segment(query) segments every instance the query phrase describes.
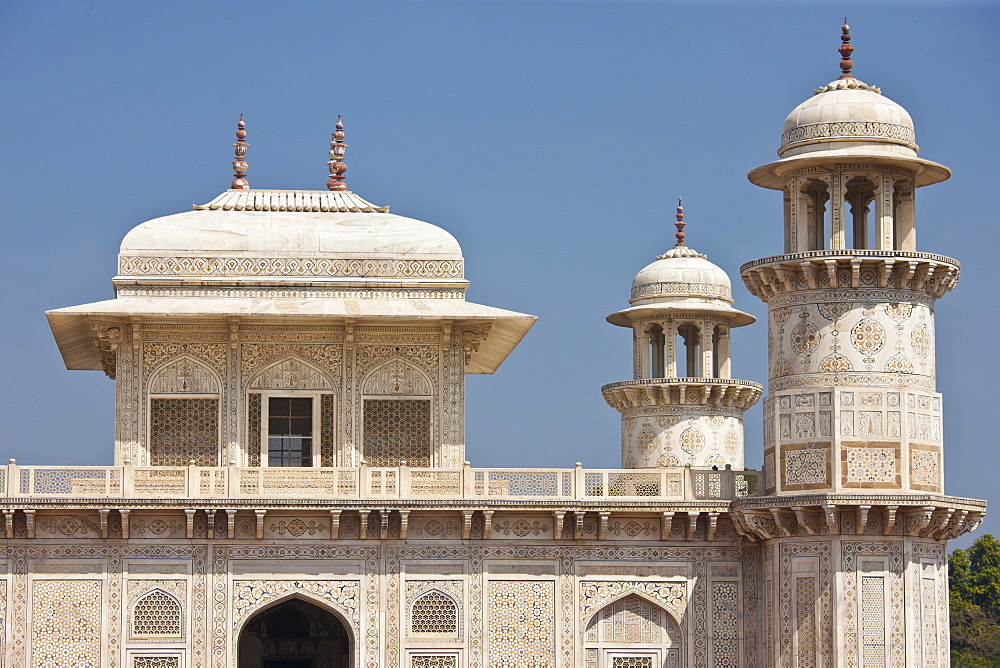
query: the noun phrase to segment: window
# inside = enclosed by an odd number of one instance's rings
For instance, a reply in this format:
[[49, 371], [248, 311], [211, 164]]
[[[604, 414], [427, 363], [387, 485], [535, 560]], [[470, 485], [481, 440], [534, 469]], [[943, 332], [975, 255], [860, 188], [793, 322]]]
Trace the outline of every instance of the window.
[[170, 595], [160, 590], [155, 590], [138, 600], [133, 608], [132, 623], [132, 636], [181, 636], [181, 608], [177, 601]]
[[458, 609], [453, 599], [440, 591], [430, 591], [419, 598], [412, 604], [410, 617], [411, 627], [411, 633], [456, 634], [458, 630]]
[[313, 465], [313, 410], [314, 399], [310, 397], [268, 397], [268, 415], [267, 462], [269, 466], [280, 467], [300, 467]]
[[151, 398], [150, 403], [150, 464], [154, 466], [187, 466], [192, 459], [199, 466], [217, 466], [219, 445], [218, 424], [218, 400], [214, 398]]
[[366, 399], [364, 401], [364, 457], [371, 467], [399, 467], [404, 460], [411, 467], [431, 467], [430, 414], [430, 399]]

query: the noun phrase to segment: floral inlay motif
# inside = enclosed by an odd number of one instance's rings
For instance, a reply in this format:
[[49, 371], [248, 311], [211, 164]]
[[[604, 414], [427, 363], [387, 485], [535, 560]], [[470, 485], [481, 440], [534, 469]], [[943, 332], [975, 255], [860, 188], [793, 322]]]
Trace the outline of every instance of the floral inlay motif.
[[881, 349], [885, 342], [886, 337], [885, 332], [881, 325], [875, 320], [871, 318], [864, 318], [855, 325], [851, 331], [851, 340], [852, 344], [857, 351], [865, 355], [872, 355]]
[[640, 433], [637, 440], [637, 445], [640, 451], [645, 454], [648, 454], [652, 452], [656, 445], [656, 435], [647, 425]]
[[913, 309], [912, 303], [906, 302], [901, 302], [897, 303], [885, 304], [885, 311], [888, 316], [897, 323], [901, 323], [905, 320], [909, 318], [912, 313]]
[[823, 372], [846, 372], [854, 369], [849, 359], [843, 355], [838, 353], [832, 353], [822, 359], [819, 365], [819, 370]]
[[688, 454], [695, 454], [703, 449], [705, 445], [705, 436], [700, 430], [694, 427], [690, 427], [681, 432], [680, 443], [681, 449]]
[[791, 333], [791, 347], [799, 356], [805, 356], [815, 351], [819, 344], [821, 336], [817, 327], [807, 320], [801, 320], [793, 329]]
[[931, 348], [930, 339], [926, 323], [921, 323], [915, 327], [911, 333], [911, 345], [915, 354], [921, 359], [925, 360], [928, 356]]
[[894, 355], [886, 362], [885, 371], [895, 373], [913, 373], [913, 365], [911, 361], [901, 353], [898, 353]]
[[821, 316], [830, 321], [836, 323], [840, 317], [847, 313], [850, 309], [850, 304], [843, 302], [818, 303], [817, 308]]

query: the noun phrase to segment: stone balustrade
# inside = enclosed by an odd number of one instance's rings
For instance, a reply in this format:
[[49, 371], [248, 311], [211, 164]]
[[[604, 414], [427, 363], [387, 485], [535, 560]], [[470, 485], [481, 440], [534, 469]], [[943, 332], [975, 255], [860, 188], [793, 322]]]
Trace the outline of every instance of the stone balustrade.
[[573, 469], [459, 468], [368, 467], [334, 468], [199, 467], [92, 466], [88, 467], [22, 466], [12, 463], [0, 469], [0, 498], [17, 499], [57, 498], [200, 499], [408, 499], [556, 500], [562, 502], [637, 499], [657, 501], [731, 500], [759, 495], [761, 490], [758, 471], [681, 467], [646, 469], [585, 469], [579, 464]]

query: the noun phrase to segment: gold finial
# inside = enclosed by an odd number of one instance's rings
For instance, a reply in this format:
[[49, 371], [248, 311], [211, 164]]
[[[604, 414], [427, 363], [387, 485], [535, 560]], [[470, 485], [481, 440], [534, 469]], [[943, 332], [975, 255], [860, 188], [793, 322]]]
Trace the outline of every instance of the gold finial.
[[348, 145], [343, 142], [344, 136], [342, 120], [339, 114], [336, 126], [336, 131], [332, 134], [329, 155], [331, 159], [326, 163], [329, 171], [329, 178], [327, 182], [327, 188], [331, 191], [347, 191], [348, 189], [343, 176], [348, 167], [341, 161], [346, 151]]
[[231, 189], [241, 190], [250, 189], [249, 183], [245, 177], [248, 169], [248, 164], [246, 158], [247, 149], [249, 145], [245, 140], [247, 134], [245, 129], [246, 125], [243, 118], [243, 114], [241, 114], [237, 126], [236, 136], [237, 142], [233, 144], [235, 150], [235, 154], [232, 163], [234, 174], [234, 178], [231, 185]]
[[850, 57], [854, 50], [850, 43], [851, 39], [850, 32], [850, 28], [847, 22], [847, 17], [845, 17], [841, 35], [842, 44], [838, 50], [842, 57], [840, 65], [842, 72], [839, 78], [844, 79], [855, 78], [851, 73], [853, 63]]
[[677, 230], [676, 236], [677, 242], [674, 247], [687, 247], [684, 242], [685, 234], [683, 230], [686, 224], [684, 221], [684, 216], [682, 202], [682, 198], [678, 196], [678, 204], [676, 210], [676, 219], [675, 226]]

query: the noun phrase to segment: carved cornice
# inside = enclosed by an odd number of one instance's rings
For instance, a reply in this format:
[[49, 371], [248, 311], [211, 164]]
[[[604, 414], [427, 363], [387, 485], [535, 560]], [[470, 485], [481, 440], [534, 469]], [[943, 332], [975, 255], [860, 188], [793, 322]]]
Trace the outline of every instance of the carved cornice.
[[753, 540], [767, 540], [783, 537], [829, 535], [878, 535], [911, 536], [944, 540], [950, 540], [975, 530], [984, 520], [986, 501], [942, 496], [872, 495], [815, 495], [788, 497], [763, 497], [734, 501], [731, 512], [734, 522]]
[[719, 406], [732, 407], [745, 410], [753, 406], [759, 400], [764, 388], [755, 382], [731, 379], [685, 378], [669, 378], [667, 379], [642, 379], [609, 384], [602, 387], [602, 393], [607, 403], [620, 412], [630, 408], [676, 406]]
[[957, 261], [940, 255], [894, 251], [856, 250], [834, 250], [830, 251], [813, 251], [763, 258], [744, 264], [741, 268], [741, 276], [749, 291], [763, 301], [768, 303], [774, 296], [797, 292], [846, 289], [907, 290], [928, 295], [936, 300], [955, 287], [961, 267]]

